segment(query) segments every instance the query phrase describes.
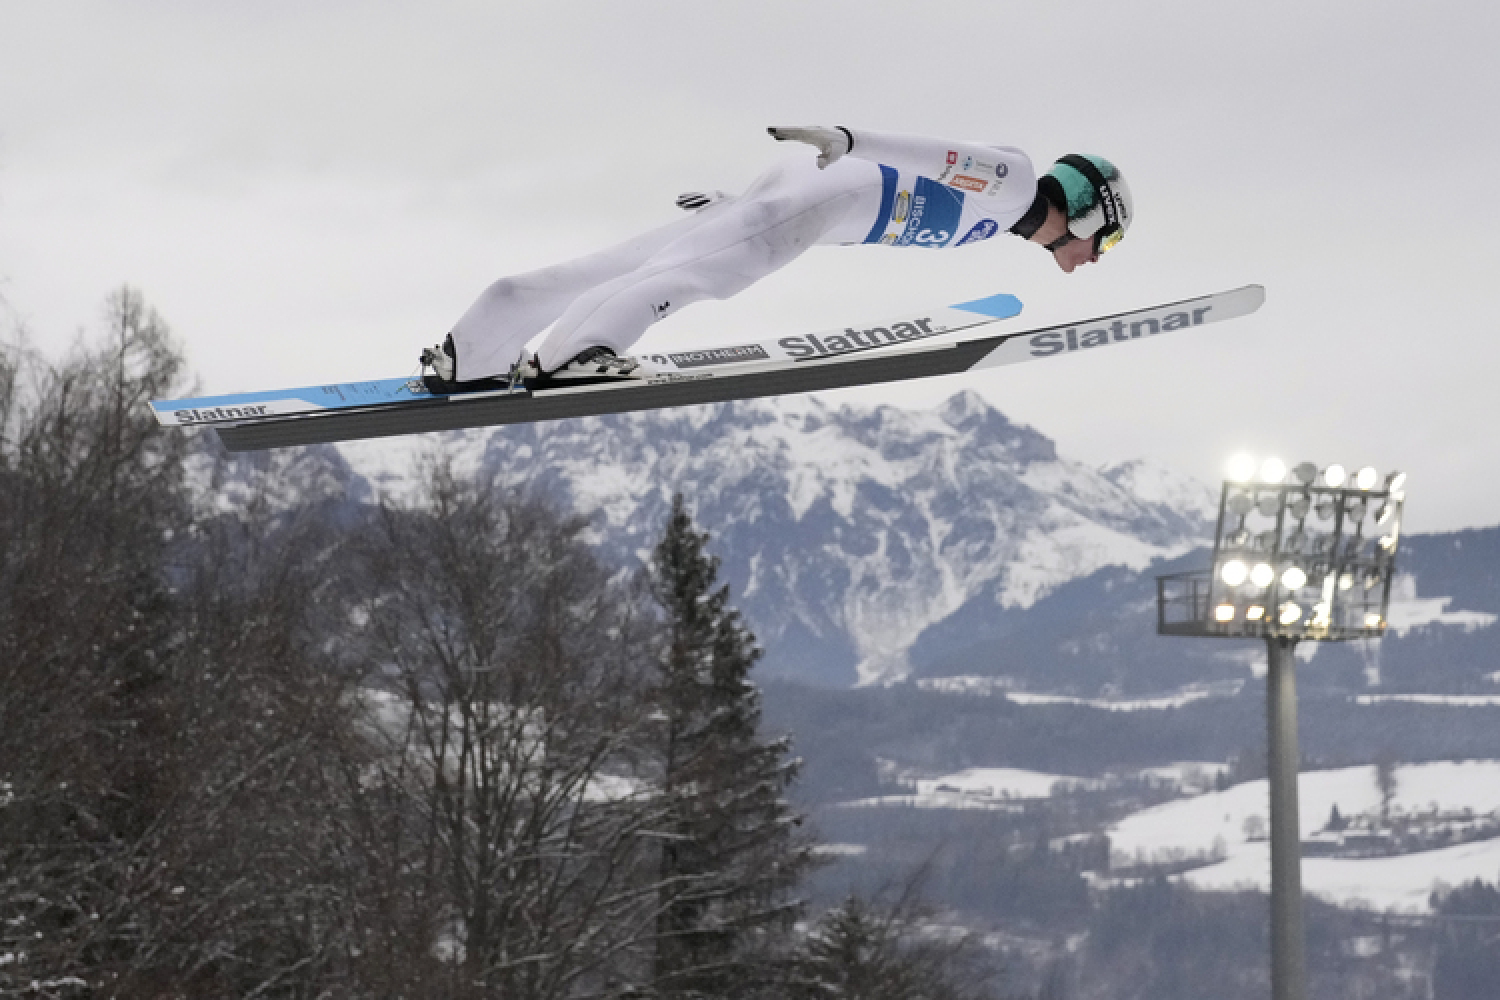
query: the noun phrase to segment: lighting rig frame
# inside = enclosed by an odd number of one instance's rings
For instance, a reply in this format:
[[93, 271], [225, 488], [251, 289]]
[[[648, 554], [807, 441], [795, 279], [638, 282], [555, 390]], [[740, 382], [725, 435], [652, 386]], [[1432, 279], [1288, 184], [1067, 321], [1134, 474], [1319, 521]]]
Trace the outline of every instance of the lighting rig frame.
[[1378, 638], [1385, 632], [1403, 511], [1406, 476], [1396, 471], [1383, 478], [1369, 466], [1350, 477], [1337, 464], [1321, 470], [1306, 462], [1287, 472], [1276, 460], [1269, 460], [1256, 475], [1232, 476], [1222, 487], [1211, 568], [1158, 577], [1158, 632], [1164, 635], [1333, 641]]

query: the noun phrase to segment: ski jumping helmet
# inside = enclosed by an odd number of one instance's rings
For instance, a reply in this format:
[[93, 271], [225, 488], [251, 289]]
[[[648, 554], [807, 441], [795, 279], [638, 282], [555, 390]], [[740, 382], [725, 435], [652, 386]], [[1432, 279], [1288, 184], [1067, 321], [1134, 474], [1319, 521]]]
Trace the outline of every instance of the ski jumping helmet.
[[1053, 249], [1075, 239], [1093, 239], [1096, 253], [1101, 255], [1122, 239], [1132, 220], [1133, 203], [1129, 188], [1119, 170], [1109, 160], [1093, 155], [1070, 154], [1060, 158], [1038, 182], [1039, 189], [1057, 206], [1065, 210], [1068, 220], [1068, 233], [1048, 248]]

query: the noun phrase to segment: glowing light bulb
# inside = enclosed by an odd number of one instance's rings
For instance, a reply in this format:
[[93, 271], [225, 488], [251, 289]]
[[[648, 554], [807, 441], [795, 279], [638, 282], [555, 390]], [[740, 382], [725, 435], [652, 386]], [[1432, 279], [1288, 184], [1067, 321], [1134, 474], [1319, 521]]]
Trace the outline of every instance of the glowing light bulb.
[[1285, 478], [1287, 472], [1285, 464], [1279, 459], [1273, 457], [1265, 460], [1262, 464], [1260, 470], [1260, 477], [1264, 482], [1272, 484], [1281, 483]]
[[1281, 577], [1282, 586], [1289, 590], [1296, 590], [1301, 588], [1307, 583], [1307, 575], [1300, 567], [1292, 566], [1284, 571]]
[[1243, 583], [1249, 574], [1248, 567], [1241, 560], [1230, 560], [1221, 567], [1221, 578], [1223, 582], [1232, 587], [1236, 587]]
[[1275, 577], [1275, 570], [1268, 564], [1259, 562], [1250, 572], [1249, 576], [1250, 580], [1256, 587], [1263, 588], [1269, 586]]
[[1295, 623], [1301, 619], [1302, 615], [1302, 610], [1299, 605], [1293, 602], [1288, 602], [1280, 608], [1279, 620], [1282, 625], [1290, 625]]
[[1241, 483], [1250, 481], [1254, 476], [1257, 467], [1257, 463], [1254, 457], [1247, 453], [1238, 453], [1232, 457], [1227, 464], [1227, 476], [1230, 481]]
[[1228, 622], [1233, 620], [1235, 615], [1235, 609], [1233, 605], [1229, 604], [1222, 604], [1216, 607], [1215, 616], [1217, 621], [1222, 622]]
[[1253, 605], [1247, 608], [1246, 615], [1246, 619], [1252, 621], [1258, 621], [1264, 618], [1265, 614], [1265, 608], [1258, 605]]
[[1323, 475], [1324, 482], [1327, 487], [1336, 489], [1342, 486], [1346, 479], [1346, 470], [1342, 465], [1334, 464], [1329, 466], [1324, 470]]
[[1379, 477], [1377, 470], [1371, 466], [1366, 466], [1357, 473], [1355, 479], [1355, 485], [1362, 490], [1367, 490], [1373, 488]]

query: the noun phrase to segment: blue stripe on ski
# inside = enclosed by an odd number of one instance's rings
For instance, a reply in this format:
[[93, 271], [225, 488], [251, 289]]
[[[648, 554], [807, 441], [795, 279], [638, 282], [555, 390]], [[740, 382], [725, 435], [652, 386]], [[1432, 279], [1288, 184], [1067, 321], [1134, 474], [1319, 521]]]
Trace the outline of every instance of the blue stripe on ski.
[[1004, 319], [1018, 315], [1023, 308], [1019, 298], [1009, 294], [998, 294], [992, 296], [963, 303], [954, 304], [952, 308], [973, 312], [996, 319]]
[[413, 377], [380, 379], [371, 381], [220, 395], [177, 400], [153, 401], [151, 405], [158, 412], [171, 413], [183, 410], [252, 406], [256, 404], [293, 400], [300, 400], [321, 408], [332, 409], [402, 401], [429, 396], [425, 389], [413, 392]]

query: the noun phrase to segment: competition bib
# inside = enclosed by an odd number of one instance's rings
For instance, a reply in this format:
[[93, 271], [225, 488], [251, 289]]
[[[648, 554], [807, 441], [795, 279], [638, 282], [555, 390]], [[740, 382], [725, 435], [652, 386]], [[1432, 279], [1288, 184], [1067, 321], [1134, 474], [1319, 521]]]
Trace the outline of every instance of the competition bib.
[[957, 237], [965, 198], [963, 193], [924, 177], [903, 173], [881, 164], [883, 186], [880, 208], [873, 226], [864, 242], [895, 246], [940, 247], [951, 245]]

